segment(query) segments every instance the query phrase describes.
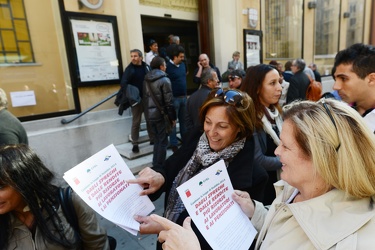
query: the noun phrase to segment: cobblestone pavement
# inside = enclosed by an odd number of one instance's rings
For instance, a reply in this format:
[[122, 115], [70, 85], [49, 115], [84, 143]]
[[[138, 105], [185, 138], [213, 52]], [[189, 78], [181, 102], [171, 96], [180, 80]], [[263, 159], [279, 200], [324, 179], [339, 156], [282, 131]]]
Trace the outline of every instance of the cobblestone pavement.
[[[101, 225], [107, 230], [107, 234], [117, 239], [117, 246], [116, 250], [155, 250], [156, 246], [157, 236], [155, 235], [139, 235], [135, 236], [126, 231], [118, 226], [99, 215], [97, 215]], [[161, 215], [165, 209], [163, 208], [164, 202], [164, 193], [159, 199], [154, 202], [155, 209], [154, 213]]]

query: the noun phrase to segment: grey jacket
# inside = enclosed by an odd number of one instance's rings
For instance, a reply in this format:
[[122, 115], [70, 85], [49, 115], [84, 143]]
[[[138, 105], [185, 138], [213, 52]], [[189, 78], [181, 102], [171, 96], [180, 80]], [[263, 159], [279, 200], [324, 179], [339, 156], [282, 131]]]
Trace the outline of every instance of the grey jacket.
[[[109, 246], [106, 231], [102, 228], [100, 226], [95, 213], [89, 206], [74, 193], [72, 197], [77, 216], [79, 220], [80, 233], [82, 238], [82, 248], [75, 248], [78, 249], [87, 249], [108, 250]], [[47, 250], [51, 249], [56, 250], [65, 250], [68, 249], [44, 240], [38, 227], [36, 228], [34, 240], [31, 232], [18, 218], [11, 215], [11, 236], [9, 240], [8, 250], [12, 249], [27, 250]], [[74, 239], [74, 231], [66, 219], [60, 206], [57, 212], [61, 220], [61, 225], [64, 229], [67, 239], [72, 240]], [[46, 223], [51, 223], [51, 221]]]
[[[159, 104], [164, 110], [172, 121], [176, 120], [176, 113], [174, 108], [172, 99], [173, 97], [171, 83], [166, 73], [159, 69], [154, 69], [146, 74], [144, 81], [143, 88], [143, 101], [145, 109], [144, 111], [147, 121], [159, 121], [163, 119], [163, 117], [160, 111], [156, 105], [151, 95], [150, 90], [153, 93]], [[151, 89], [148, 88], [148, 83], [149, 85]]]

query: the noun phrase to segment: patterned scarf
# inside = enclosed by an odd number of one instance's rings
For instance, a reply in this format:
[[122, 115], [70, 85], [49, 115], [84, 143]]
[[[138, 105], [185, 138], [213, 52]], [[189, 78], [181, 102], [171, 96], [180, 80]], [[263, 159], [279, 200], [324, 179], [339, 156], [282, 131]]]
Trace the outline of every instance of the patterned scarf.
[[184, 183], [200, 172], [222, 159], [225, 161], [226, 166], [228, 166], [229, 162], [237, 155], [239, 151], [243, 149], [246, 139], [246, 138], [241, 139], [232, 143], [232, 144], [218, 152], [213, 152], [210, 147], [205, 133], [203, 133], [199, 140], [197, 147], [192, 156], [184, 168], [180, 170], [178, 174], [175, 178], [172, 185], [168, 200], [167, 205], [165, 212], [165, 217], [174, 222], [176, 222], [181, 213], [185, 210], [185, 208], [176, 188], [180, 185]]

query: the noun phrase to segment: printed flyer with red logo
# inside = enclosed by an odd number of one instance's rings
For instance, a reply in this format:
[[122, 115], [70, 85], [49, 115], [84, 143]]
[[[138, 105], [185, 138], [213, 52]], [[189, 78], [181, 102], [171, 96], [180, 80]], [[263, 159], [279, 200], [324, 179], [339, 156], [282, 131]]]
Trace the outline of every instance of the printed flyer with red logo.
[[191, 218], [204, 237], [213, 249], [240, 250], [249, 248], [255, 237], [257, 232], [248, 218], [242, 211], [239, 205], [233, 200], [231, 195], [234, 191], [224, 161], [221, 160], [203, 171], [178, 187], [177, 190]]
[[139, 228], [139, 223], [134, 219], [134, 215], [146, 216], [156, 208], [148, 197], [138, 195], [143, 189], [140, 185], [127, 183], [125, 180], [136, 179], [116, 149], [112, 144], [92, 156], [65, 173], [63, 177], [76, 193], [95, 211], [108, 220], [118, 225], [134, 235], [137, 235]]

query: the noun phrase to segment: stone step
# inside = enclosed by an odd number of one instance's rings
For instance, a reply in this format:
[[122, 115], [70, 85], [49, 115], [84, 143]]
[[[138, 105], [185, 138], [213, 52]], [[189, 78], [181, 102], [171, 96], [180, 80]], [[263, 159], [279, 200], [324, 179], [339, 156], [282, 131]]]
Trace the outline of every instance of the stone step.
[[[149, 145], [148, 141], [147, 143], [145, 143], [139, 144], [140, 152], [138, 153], [133, 153], [132, 150], [132, 145], [131, 143], [127, 143], [115, 146], [118, 151], [133, 174], [136, 174], [141, 170], [146, 167], [152, 167], [153, 151], [153, 145]], [[167, 149], [167, 157], [168, 157], [173, 154], [172, 150], [171, 149]], [[132, 157], [131, 159], [127, 157]]]
[[116, 145], [116, 147], [121, 156], [122, 156], [130, 160], [145, 156], [153, 153], [153, 145], [150, 145], [148, 141], [147, 142], [141, 143], [137, 146], [139, 146], [139, 153], [133, 153], [132, 150], [133, 146], [131, 142], [126, 143], [124, 144]]

